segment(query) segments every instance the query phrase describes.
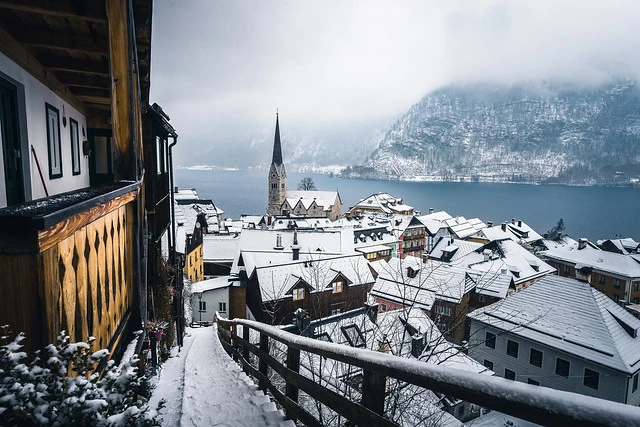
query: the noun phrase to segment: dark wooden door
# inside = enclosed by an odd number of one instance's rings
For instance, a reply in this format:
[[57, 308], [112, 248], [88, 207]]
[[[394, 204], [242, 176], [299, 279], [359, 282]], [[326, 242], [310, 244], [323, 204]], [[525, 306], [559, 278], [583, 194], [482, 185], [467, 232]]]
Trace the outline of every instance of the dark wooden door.
[[24, 202], [24, 191], [23, 172], [21, 150], [21, 141], [18, 128], [18, 120], [17, 97], [15, 87], [7, 83], [0, 79], [0, 136], [2, 144], [3, 155], [5, 186], [6, 190], [7, 204], [9, 206]]
[[112, 133], [111, 129], [88, 129], [88, 139], [91, 151], [89, 155], [89, 162], [90, 182], [91, 186], [113, 182], [112, 157]]

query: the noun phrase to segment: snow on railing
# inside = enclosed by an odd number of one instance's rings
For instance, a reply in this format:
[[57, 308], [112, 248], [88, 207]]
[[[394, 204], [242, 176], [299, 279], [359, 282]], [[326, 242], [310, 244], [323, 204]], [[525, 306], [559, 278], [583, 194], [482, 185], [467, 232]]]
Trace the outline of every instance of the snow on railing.
[[[299, 350], [336, 360], [363, 369], [364, 375], [372, 374], [376, 377], [372, 384], [383, 384], [381, 388], [370, 390], [382, 396], [363, 396], [362, 407], [382, 415], [380, 399], [383, 407], [386, 378], [393, 378], [472, 403], [530, 421], [546, 425], [640, 426], [640, 408], [592, 397], [513, 381], [498, 377], [482, 375], [452, 368], [430, 364], [425, 362], [304, 337], [286, 332], [274, 327], [250, 320], [238, 319], [229, 320], [217, 317], [221, 341], [225, 334], [227, 351], [232, 352], [252, 374], [257, 370], [248, 365], [248, 352], [257, 354], [261, 367], [266, 373], [265, 359], [273, 359], [268, 356], [268, 337], [288, 346], [288, 355], [296, 351], [299, 365]], [[260, 333], [260, 344], [249, 344], [249, 328]], [[243, 337], [236, 336], [235, 331], [237, 325], [243, 325]], [[292, 387], [287, 377], [288, 390]], [[238, 351], [241, 346], [244, 352]], [[297, 397], [297, 390], [293, 395]]]

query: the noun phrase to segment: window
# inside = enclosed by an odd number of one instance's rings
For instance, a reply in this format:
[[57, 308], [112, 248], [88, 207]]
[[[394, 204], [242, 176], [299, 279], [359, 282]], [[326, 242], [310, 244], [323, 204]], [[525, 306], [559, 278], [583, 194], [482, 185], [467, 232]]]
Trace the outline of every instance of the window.
[[495, 349], [496, 337], [496, 335], [492, 333], [486, 331], [485, 346]]
[[303, 288], [297, 288], [293, 290], [293, 299], [296, 300], [301, 300], [305, 298], [305, 289]]
[[387, 307], [386, 304], [382, 303], [380, 305], [380, 310], [381, 312], [385, 312], [387, 311]]
[[46, 104], [47, 126], [48, 157], [49, 161], [49, 175], [50, 179], [59, 178], [63, 175], [62, 167], [61, 148], [60, 133], [59, 114], [59, 110], [49, 104]]
[[345, 326], [341, 327], [342, 332], [352, 347], [365, 347], [365, 341], [363, 336], [360, 330], [356, 324], [352, 324]]
[[633, 377], [632, 388], [632, 392], [633, 392], [637, 391], [638, 387], [638, 378], [639, 374], [637, 372]]
[[507, 345], [507, 353], [508, 355], [516, 358], [518, 357], [519, 343], [516, 342], [511, 340], [508, 340]]
[[515, 372], [505, 368], [505, 379], [511, 380], [515, 380], [516, 375]]
[[633, 304], [640, 304], [640, 298], [638, 297], [634, 297], [633, 300]]
[[313, 338], [317, 340], [328, 342], [332, 342], [331, 338], [330, 337], [327, 332], [322, 332], [322, 333], [314, 335]]
[[600, 273], [598, 283], [600, 284], [604, 284], [605, 282], [605, 276], [601, 274]]
[[339, 293], [343, 291], [344, 285], [344, 281], [340, 280], [336, 280], [338, 281], [332, 282], [332, 293]]
[[331, 311], [331, 315], [341, 314], [339, 313], [341, 313], [341, 309], [339, 308], [335, 308], [337, 309], [332, 309]]
[[619, 300], [619, 296], [615, 294], [612, 297], [612, 299], [616, 302], [620, 301]]
[[219, 307], [218, 311], [221, 312], [226, 312], [227, 305], [226, 302], [219, 302]]
[[585, 367], [584, 373], [584, 377], [583, 384], [588, 387], [593, 389], [598, 390], [599, 380], [599, 372], [591, 370], [592, 369], [586, 368]]
[[206, 312], [206, 301], [199, 301], [199, 312]]
[[556, 358], [556, 366], [555, 373], [558, 375], [568, 378], [569, 376], [570, 366], [570, 362], [560, 358]]
[[159, 136], [156, 136], [156, 156], [157, 154], [156, 163], [156, 171], [157, 175], [159, 175], [163, 173], [162, 169], [164, 164], [162, 158], [162, 142]]
[[493, 366], [494, 366], [493, 362], [490, 361], [485, 359], [484, 362], [484, 366], [491, 370], [493, 370]]
[[635, 282], [634, 285], [634, 289], [635, 291], [639, 291], [640, 289], [640, 282]]
[[80, 162], [80, 150], [79, 143], [78, 122], [71, 118], [70, 121], [70, 139], [71, 143], [72, 165], [72, 175], [78, 175], [81, 173]]
[[203, 267], [204, 266], [200, 265], [200, 274], [204, 273], [203, 272]]
[[564, 274], [569, 275], [570, 273], [570, 267], [565, 265], [564, 268]]
[[527, 383], [532, 385], [539, 386], [540, 384], [541, 383], [531, 378], [528, 378]]
[[451, 307], [437, 306], [436, 307], [436, 313], [442, 315], [448, 316], [452, 316], [452, 309]]
[[614, 288], [620, 288], [620, 279], [614, 279]]
[[486, 302], [486, 296], [484, 295], [479, 295], [479, 302], [483, 303]]
[[531, 364], [538, 367], [542, 367], [543, 352], [540, 351], [535, 349], [531, 348], [530, 355], [530, 364]]

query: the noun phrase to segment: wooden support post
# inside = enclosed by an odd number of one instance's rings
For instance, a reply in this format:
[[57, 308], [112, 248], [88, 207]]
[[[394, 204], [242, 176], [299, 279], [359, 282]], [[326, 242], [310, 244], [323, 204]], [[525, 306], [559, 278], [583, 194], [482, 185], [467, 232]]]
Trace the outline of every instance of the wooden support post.
[[362, 396], [361, 404], [377, 414], [382, 415], [384, 414], [384, 408], [386, 389], [386, 377], [385, 375], [365, 370], [363, 375]]
[[[249, 327], [245, 325], [242, 326], [243, 332], [243, 337], [244, 341], [249, 342]], [[246, 347], [243, 347], [243, 357], [248, 363], [250, 354], [248, 346], [244, 346]]]
[[[269, 339], [267, 335], [263, 333], [260, 333], [260, 350], [268, 354], [269, 352]], [[259, 358], [259, 372], [266, 377], [267, 375], [267, 361], [263, 358]], [[267, 390], [267, 384], [261, 380], [258, 388], [266, 392]]]
[[236, 351], [233, 355], [233, 360], [236, 362], [240, 361], [238, 359], [237, 353], [239, 346], [237, 339], [237, 326], [235, 325], [231, 325], [230, 343]]
[[[299, 374], [300, 358], [300, 350], [289, 346], [287, 350], [287, 368]], [[298, 403], [298, 387], [293, 385], [287, 380], [286, 387], [286, 396], [290, 399], [297, 403]], [[287, 418], [294, 419], [294, 417], [289, 413], [287, 413]]]

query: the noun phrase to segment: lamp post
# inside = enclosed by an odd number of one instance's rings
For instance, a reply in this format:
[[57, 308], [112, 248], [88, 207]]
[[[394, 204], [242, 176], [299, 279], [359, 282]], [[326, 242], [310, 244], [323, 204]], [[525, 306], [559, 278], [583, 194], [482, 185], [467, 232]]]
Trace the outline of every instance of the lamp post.
[[198, 309], [199, 313], [199, 322], [201, 327], [202, 317], [202, 299], [203, 293], [201, 290], [200, 292], [196, 292], [197, 295], [199, 300], [199, 305]]

